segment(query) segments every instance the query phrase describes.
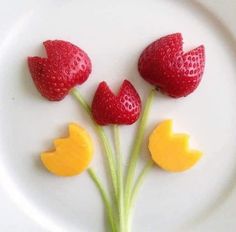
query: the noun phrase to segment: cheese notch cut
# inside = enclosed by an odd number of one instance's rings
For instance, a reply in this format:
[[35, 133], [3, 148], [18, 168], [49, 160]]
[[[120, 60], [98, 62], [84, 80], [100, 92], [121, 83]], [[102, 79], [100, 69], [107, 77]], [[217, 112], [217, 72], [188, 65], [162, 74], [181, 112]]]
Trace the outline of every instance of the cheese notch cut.
[[152, 158], [155, 163], [163, 169], [167, 171], [174, 172], [179, 172], [184, 171], [192, 167], [202, 156], [202, 152], [197, 150], [193, 150], [189, 148], [189, 136], [186, 134], [174, 134], [172, 130], [173, 124], [172, 120], [166, 120], [161, 123], [154, 129], [149, 138], [149, 142], [148, 147]]
[[77, 175], [84, 171], [88, 166], [92, 159], [93, 155], [93, 145], [92, 140], [90, 136], [86, 130], [74, 123], [70, 123], [69, 126], [69, 136], [66, 138], [55, 139], [54, 142], [55, 150], [51, 152], [45, 152], [41, 153], [41, 159], [44, 165], [48, 170], [50, 172], [56, 175], [61, 176], [72, 176]]

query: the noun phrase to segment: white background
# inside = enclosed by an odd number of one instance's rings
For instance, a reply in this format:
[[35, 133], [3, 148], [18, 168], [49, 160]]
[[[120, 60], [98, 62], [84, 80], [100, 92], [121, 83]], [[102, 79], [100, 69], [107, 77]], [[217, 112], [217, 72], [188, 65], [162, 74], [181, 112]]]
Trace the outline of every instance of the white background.
[[[21, 232], [36, 231], [34, 232], [46, 231], [43, 229], [28, 216], [35, 213], [25, 205], [24, 214], [21, 209], [17, 205], [17, 197], [10, 193], [5, 190], [6, 186], [2, 187], [0, 183], [0, 230], [4, 232], [10, 232], [17, 231]], [[28, 1], [24, 0], [18, 1], [5, 1], [1, 0], [0, 17], [0, 51], [6, 46], [5, 42], [8, 41], [4, 39], [11, 33], [9, 31], [11, 28], [22, 15], [34, 8], [39, 4], [44, 4], [44, 1]], [[209, 11], [212, 11], [218, 18], [220, 23], [227, 26], [236, 37], [236, 13], [236, 1], [230, 0], [200, 0], [201, 4], [205, 5]], [[234, 231], [233, 228], [235, 228], [235, 215], [236, 210], [233, 211], [232, 204], [236, 209], [236, 204], [235, 199], [229, 198], [227, 202], [222, 207], [222, 211], [224, 214], [225, 226], [219, 222], [223, 221], [218, 219], [223, 217], [218, 215], [208, 220], [203, 228], [199, 227], [199, 231], [205, 231], [206, 226], [212, 229], [207, 231], [228, 231]], [[63, 3], [63, 0], [52, 0], [49, 2], [57, 4]], [[146, 0], [146, 1], [148, 5], [148, 0]], [[226, 224], [227, 228], [225, 229]]]

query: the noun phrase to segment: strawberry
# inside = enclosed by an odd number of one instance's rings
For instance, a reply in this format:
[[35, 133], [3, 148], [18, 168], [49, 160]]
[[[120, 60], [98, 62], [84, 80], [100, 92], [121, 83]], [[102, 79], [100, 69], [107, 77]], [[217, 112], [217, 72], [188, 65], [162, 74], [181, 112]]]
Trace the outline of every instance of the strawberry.
[[92, 104], [92, 114], [94, 119], [97, 123], [101, 125], [112, 124], [133, 124], [139, 117], [141, 109], [141, 100], [139, 95], [133, 86], [128, 80], [124, 80], [124, 81], [117, 95], [114, 94], [109, 87], [105, 81], [101, 82], [98, 87], [95, 93]]
[[204, 71], [205, 61], [205, 57], [204, 46], [202, 45], [186, 53], [183, 52], [183, 41], [181, 33], [177, 33], [175, 34], [168, 35], [157, 40], [150, 44], [142, 53], [139, 59], [138, 65], [138, 69], [140, 74], [143, 78], [162, 92], [172, 97], [178, 98], [181, 97], [186, 96], [194, 91], [198, 86], [201, 80]]
[[43, 43], [47, 54], [47, 58], [35, 57], [28, 57], [28, 64], [31, 75], [34, 82], [41, 95], [49, 100], [54, 101], [58, 101], [63, 99], [74, 86], [79, 85], [86, 81], [88, 77], [91, 72], [91, 62], [89, 57], [83, 50], [69, 42], [64, 41], [60, 40], [48, 40]]

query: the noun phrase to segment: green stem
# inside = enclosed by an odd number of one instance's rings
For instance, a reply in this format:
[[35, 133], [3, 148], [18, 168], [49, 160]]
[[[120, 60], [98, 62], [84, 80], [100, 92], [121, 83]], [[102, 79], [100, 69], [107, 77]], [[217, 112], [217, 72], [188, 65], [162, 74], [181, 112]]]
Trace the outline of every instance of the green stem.
[[89, 168], [88, 171], [88, 173], [94, 183], [98, 189], [100, 193], [101, 197], [106, 208], [107, 213], [109, 222], [111, 227], [112, 232], [116, 232], [117, 230], [116, 231], [115, 216], [114, 218], [112, 207], [105, 190], [101, 182], [96, 174], [93, 169]]
[[130, 202], [130, 206], [128, 207], [132, 208], [133, 205], [139, 189], [140, 189], [141, 185], [142, 184], [145, 177], [148, 173], [152, 167], [153, 165], [153, 161], [151, 160], [149, 160], [143, 168], [138, 177], [134, 185], [133, 190], [131, 196]]
[[130, 201], [129, 205], [127, 209], [127, 222], [126, 220], [127, 228], [128, 228], [126, 232], [128, 232], [130, 228], [130, 222], [132, 217], [132, 213], [131, 210], [134, 204], [134, 202], [136, 198], [137, 194], [140, 189], [141, 186], [143, 182], [145, 177], [148, 173], [152, 167], [153, 165], [153, 161], [151, 160], [149, 160], [145, 165], [139, 175], [136, 181], [132, 190], [131, 197], [130, 196]]
[[116, 200], [118, 195], [117, 182], [116, 172], [114, 156], [108, 139], [105, 133], [105, 132], [102, 127], [97, 125], [96, 128], [97, 132], [99, 135], [101, 140], [102, 140], [106, 155], [108, 161], [109, 171], [111, 175], [112, 183], [115, 195]]
[[94, 124], [96, 130], [102, 142], [104, 147], [105, 153], [108, 163], [109, 171], [111, 175], [111, 179], [116, 199], [118, 194], [117, 185], [117, 181], [115, 165], [114, 155], [112, 151], [111, 146], [103, 128], [96, 123], [93, 119], [90, 106], [88, 104], [76, 88], [73, 88], [71, 92], [71, 93], [79, 102], [83, 108], [89, 115], [91, 119]]
[[152, 103], [155, 91], [155, 89], [152, 89], [149, 93], [146, 102], [142, 116], [140, 120], [140, 122], [137, 134], [133, 144], [133, 148], [132, 148], [128, 166], [126, 181], [125, 190], [125, 206], [126, 214], [128, 214], [130, 203], [131, 194], [134, 176], [135, 176], [135, 171], [138, 159], [140, 155], [140, 151], [142, 142], [144, 137], [144, 132], [145, 130], [148, 117]]
[[117, 174], [118, 192], [118, 202], [119, 220], [119, 231], [121, 232], [125, 232], [125, 224], [124, 215], [125, 217], [124, 208], [124, 193], [123, 174], [122, 161], [123, 163], [122, 156], [120, 146], [120, 136], [119, 129], [118, 125], [114, 125], [114, 134], [115, 146], [117, 161]]

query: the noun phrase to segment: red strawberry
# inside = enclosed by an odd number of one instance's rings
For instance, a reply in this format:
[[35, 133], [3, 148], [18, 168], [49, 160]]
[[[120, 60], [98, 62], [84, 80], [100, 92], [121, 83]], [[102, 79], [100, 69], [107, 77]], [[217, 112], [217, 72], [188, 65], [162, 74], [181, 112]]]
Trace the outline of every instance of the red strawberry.
[[115, 95], [108, 86], [106, 82], [101, 82], [98, 87], [94, 96], [92, 104], [92, 114], [96, 122], [101, 125], [112, 124], [133, 124], [139, 117], [141, 109], [141, 100], [137, 92], [131, 83], [127, 80], [125, 80], [122, 85], [119, 91], [118, 95]]
[[205, 57], [204, 46], [202, 45], [186, 53], [183, 52], [183, 41], [181, 33], [176, 33], [161, 38], [155, 41], [148, 46], [142, 53], [139, 59], [138, 66], [139, 71], [142, 77], [147, 81], [153, 85], [162, 92], [172, 97], [176, 98], [186, 96], [191, 93], [196, 89], [200, 82], [202, 78], [203, 73], [205, 64]]
[[28, 57], [28, 64], [31, 75], [34, 82], [41, 95], [52, 101], [58, 101], [63, 99], [67, 95], [71, 88], [86, 81], [88, 77], [91, 72], [91, 62], [87, 54], [83, 50], [69, 42], [58, 40], [49, 40], [42, 43], [45, 47], [47, 54], [48, 58], [34, 57]]

